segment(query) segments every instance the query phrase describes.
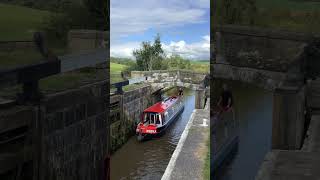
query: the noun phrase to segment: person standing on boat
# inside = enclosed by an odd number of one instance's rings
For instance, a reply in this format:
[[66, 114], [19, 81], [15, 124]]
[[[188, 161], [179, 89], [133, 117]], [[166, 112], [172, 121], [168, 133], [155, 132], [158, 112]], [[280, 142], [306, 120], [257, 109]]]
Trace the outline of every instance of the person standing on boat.
[[180, 86], [179, 91], [179, 96], [182, 96], [183, 94], [183, 90]]
[[233, 96], [230, 90], [229, 90], [227, 85], [225, 84], [223, 84], [223, 91], [222, 91], [220, 96], [219, 99], [218, 104], [217, 104], [221, 111], [222, 113], [222, 111], [226, 111], [230, 110], [233, 104]]

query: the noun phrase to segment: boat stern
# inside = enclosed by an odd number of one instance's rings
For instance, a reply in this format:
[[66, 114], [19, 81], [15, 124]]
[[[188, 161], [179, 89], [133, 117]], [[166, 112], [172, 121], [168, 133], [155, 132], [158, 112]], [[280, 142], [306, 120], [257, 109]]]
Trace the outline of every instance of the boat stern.
[[153, 125], [149, 125], [145, 126], [144, 124], [140, 123], [139, 123], [136, 129], [136, 134], [139, 141], [143, 140], [144, 139], [148, 136], [152, 136], [158, 134], [157, 127]]

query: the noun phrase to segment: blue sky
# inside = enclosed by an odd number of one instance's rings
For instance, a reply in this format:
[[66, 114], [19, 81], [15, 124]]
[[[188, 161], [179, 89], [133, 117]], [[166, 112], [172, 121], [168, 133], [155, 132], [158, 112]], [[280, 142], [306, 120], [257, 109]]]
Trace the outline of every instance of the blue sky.
[[157, 33], [160, 33], [163, 48], [168, 56], [172, 54], [178, 54], [186, 58], [195, 60], [204, 59], [209, 60], [210, 52], [210, 0], [111, 0], [111, 31], [110, 35], [111, 39], [111, 56], [118, 57], [124, 57], [133, 58], [132, 51], [139, 48], [142, 41], [153, 41]]

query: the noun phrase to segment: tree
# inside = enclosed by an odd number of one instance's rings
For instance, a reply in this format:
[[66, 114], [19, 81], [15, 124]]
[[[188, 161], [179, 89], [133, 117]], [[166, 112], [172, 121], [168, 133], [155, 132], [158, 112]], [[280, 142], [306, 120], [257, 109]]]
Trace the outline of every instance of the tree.
[[162, 62], [164, 58], [164, 51], [163, 51], [159, 34], [156, 35], [158, 36], [156, 36], [153, 44], [147, 41], [148, 42], [142, 42], [141, 47], [142, 45], [141, 49], [135, 50], [133, 52], [133, 56], [135, 56], [137, 64], [140, 69], [145, 71], [147, 70], [149, 71], [154, 70], [158, 70], [163, 68], [163, 66]]
[[185, 59], [179, 55], [177, 54], [175, 54], [171, 56], [166, 60], [167, 67], [170, 69], [189, 69], [191, 64], [189, 60]]

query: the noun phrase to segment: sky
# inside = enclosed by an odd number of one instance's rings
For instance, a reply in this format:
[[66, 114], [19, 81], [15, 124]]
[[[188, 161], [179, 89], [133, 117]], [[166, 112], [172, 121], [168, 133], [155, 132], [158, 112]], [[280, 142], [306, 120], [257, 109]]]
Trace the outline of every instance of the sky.
[[153, 43], [155, 36], [159, 33], [161, 38], [162, 46], [167, 56], [174, 54], [178, 54], [185, 58], [193, 60], [209, 60], [210, 54], [210, 0], [110, 0], [111, 5], [110, 18], [111, 24], [110, 29], [110, 44], [111, 56], [114, 57], [134, 58], [131, 52], [135, 49], [139, 49], [142, 42], [145, 41], [149, 41]]

